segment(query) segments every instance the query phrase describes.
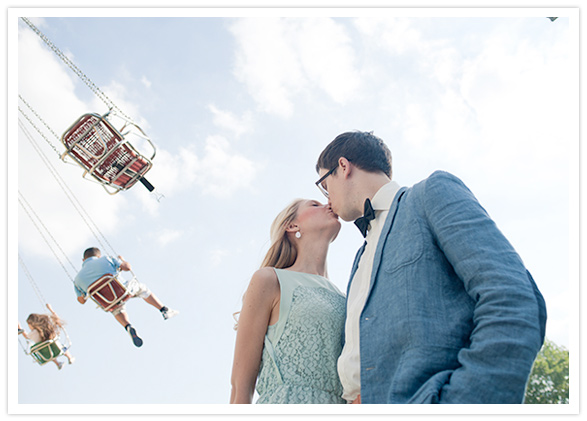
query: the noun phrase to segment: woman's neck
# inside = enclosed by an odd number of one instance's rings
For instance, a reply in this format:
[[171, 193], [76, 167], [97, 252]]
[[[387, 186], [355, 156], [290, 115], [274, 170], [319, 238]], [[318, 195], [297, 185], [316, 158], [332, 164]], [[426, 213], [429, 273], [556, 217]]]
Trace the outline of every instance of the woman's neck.
[[326, 260], [329, 246], [329, 242], [322, 240], [313, 241], [309, 239], [303, 242], [300, 241], [297, 258], [293, 265], [288, 268], [290, 270], [318, 275], [327, 277], [326, 268]]

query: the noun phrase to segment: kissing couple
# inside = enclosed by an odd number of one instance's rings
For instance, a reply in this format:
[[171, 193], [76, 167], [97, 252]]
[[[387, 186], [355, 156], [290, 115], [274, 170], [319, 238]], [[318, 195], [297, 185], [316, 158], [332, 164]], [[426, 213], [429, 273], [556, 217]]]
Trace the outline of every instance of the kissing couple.
[[[321, 152], [316, 165], [319, 179], [316, 183], [328, 201], [297, 199], [278, 214], [271, 226], [271, 244], [259, 270], [252, 275], [239, 315], [232, 372], [230, 403], [252, 403], [256, 388], [259, 404], [390, 404], [425, 403], [506, 404], [523, 403], [526, 385], [533, 363], [545, 337], [546, 309], [544, 299], [516, 251], [463, 182], [453, 175], [439, 170], [411, 187], [402, 187], [393, 180], [391, 152], [385, 143], [372, 132], [341, 133]], [[352, 270], [345, 295], [327, 278], [326, 261], [329, 245], [337, 236], [341, 226], [339, 219], [354, 222], [366, 240], [350, 266]]]

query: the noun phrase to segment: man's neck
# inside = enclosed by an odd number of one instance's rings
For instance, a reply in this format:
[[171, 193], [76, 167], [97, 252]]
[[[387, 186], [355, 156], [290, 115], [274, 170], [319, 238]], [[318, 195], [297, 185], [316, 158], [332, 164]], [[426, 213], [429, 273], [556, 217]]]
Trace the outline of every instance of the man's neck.
[[383, 186], [392, 180], [383, 173], [372, 173], [364, 172], [357, 185], [357, 201], [356, 205], [362, 216], [364, 208], [364, 203], [366, 199], [372, 200], [375, 195]]

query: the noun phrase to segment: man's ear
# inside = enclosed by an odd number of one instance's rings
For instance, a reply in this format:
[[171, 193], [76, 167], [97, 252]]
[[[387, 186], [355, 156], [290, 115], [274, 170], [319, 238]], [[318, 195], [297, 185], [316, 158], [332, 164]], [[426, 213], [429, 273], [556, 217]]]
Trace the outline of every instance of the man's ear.
[[340, 157], [338, 161], [338, 162], [343, 178], [348, 178], [350, 175], [352, 171], [352, 167], [350, 161], [344, 157]]

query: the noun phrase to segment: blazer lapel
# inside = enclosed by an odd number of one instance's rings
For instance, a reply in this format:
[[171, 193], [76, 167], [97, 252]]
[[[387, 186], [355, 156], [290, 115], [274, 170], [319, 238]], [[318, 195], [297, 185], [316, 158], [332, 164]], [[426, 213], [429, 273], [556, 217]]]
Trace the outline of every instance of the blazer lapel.
[[407, 188], [405, 187], [399, 190], [391, 206], [386, 220], [381, 232], [378, 242], [374, 257], [372, 270], [369, 290], [367, 300], [368, 300], [374, 285], [377, 276], [381, 261], [382, 251], [396, 215], [400, 201]]
[[346, 296], [348, 297], [350, 289], [350, 286], [352, 282], [354, 275], [358, 268], [358, 264], [366, 246], [366, 240], [358, 251], [355, 258], [352, 268], [350, 277], [349, 281], [347, 285], [347, 292]]

